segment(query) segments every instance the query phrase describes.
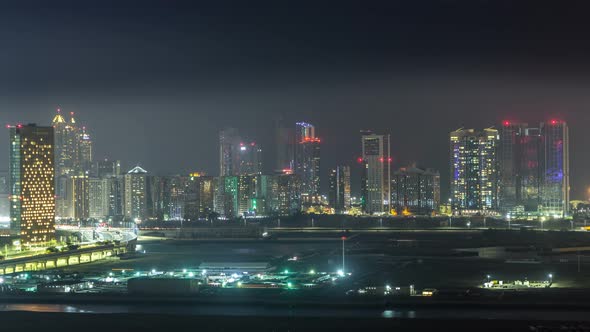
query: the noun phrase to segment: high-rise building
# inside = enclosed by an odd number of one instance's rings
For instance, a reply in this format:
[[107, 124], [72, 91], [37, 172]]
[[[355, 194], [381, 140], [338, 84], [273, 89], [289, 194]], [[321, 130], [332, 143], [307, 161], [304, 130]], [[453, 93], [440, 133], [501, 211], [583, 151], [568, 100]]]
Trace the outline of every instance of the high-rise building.
[[10, 160], [9, 164], [10, 208], [11, 229], [14, 233], [20, 235], [22, 244], [30, 244], [47, 242], [55, 238], [55, 231], [54, 148], [54, 129], [50, 127], [42, 127], [31, 124], [26, 126], [20, 125], [10, 127]]
[[423, 169], [413, 166], [401, 168], [393, 173], [392, 180], [392, 207], [398, 214], [402, 214], [406, 213], [427, 215], [438, 209], [440, 202], [440, 176], [439, 172], [432, 169]]
[[188, 177], [177, 175], [168, 177], [165, 182], [163, 195], [164, 201], [164, 220], [183, 220], [185, 212], [185, 194], [188, 181]]
[[239, 206], [238, 195], [238, 176], [225, 176], [217, 178], [214, 197], [214, 211], [220, 215], [228, 219], [238, 217]]
[[339, 166], [330, 171], [329, 192], [328, 196], [330, 205], [336, 214], [341, 214], [345, 212], [350, 208], [351, 202], [351, 191], [350, 170], [350, 166]]
[[125, 187], [124, 192], [124, 212], [125, 218], [140, 222], [147, 219], [147, 203], [146, 201], [147, 195], [146, 191], [147, 187], [147, 171], [137, 165], [125, 175], [124, 184]]
[[0, 221], [10, 221], [10, 202], [9, 200], [10, 196], [9, 175], [8, 171], [0, 171]]
[[109, 214], [109, 199], [110, 195], [109, 178], [88, 178], [88, 197], [89, 213], [89, 217], [100, 220], [107, 218]]
[[555, 217], [563, 217], [568, 214], [569, 210], [570, 193], [569, 172], [569, 132], [567, 124], [563, 121], [556, 120], [552, 120], [544, 124], [545, 152], [545, 162], [543, 190], [541, 203], [543, 214]]
[[542, 126], [533, 129], [525, 123], [516, 123], [505, 120], [499, 130], [500, 138], [498, 154], [500, 184], [499, 185], [499, 207], [502, 212], [507, 213], [518, 211], [536, 214], [541, 204], [541, 199], [544, 157], [544, 146], [545, 142], [542, 132]]
[[185, 196], [185, 213], [184, 218], [189, 221], [191, 220], [206, 219], [213, 210], [213, 199], [214, 195], [213, 178], [197, 172], [194, 172], [189, 175]]
[[73, 204], [71, 193], [72, 187], [71, 177], [78, 176], [88, 175], [92, 164], [92, 141], [85, 127], [79, 128], [74, 117], [74, 112], [70, 112], [70, 118], [68, 122], [63, 116], [60, 109], [58, 109], [52, 121], [52, 125], [54, 129], [55, 161], [55, 185], [56, 207], [56, 216], [59, 218], [73, 218], [73, 214], [76, 208]]
[[255, 175], [262, 174], [262, 150], [259, 145], [255, 142], [245, 143], [241, 142], [239, 146], [239, 150], [238, 154], [239, 164], [238, 175]]
[[568, 213], [569, 205], [569, 146], [568, 128], [565, 122], [557, 120], [552, 120], [541, 124], [537, 127], [530, 127], [525, 123], [516, 123], [509, 121], [504, 121], [500, 130], [500, 155], [499, 159], [500, 183], [499, 195], [501, 211], [514, 217], [548, 216], [553, 217], [562, 217]]
[[488, 213], [497, 211], [498, 205], [498, 163], [497, 152], [499, 141], [498, 130], [490, 128], [479, 131], [462, 128], [450, 133], [450, 159], [451, 181], [451, 204], [453, 208], [464, 213]]
[[277, 119], [275, 123], [276, 154], [276, 158], [275, 171], [294, 170], [295, 166], [295, 129], [290, 125], [286, 125], [282, 119]]
[[68, 205], [71, 209], [68, 218], [76, 220], [83, 220], [89, 218], [89, 180], [87, 175], [74, 175], [69, 177], [67, 194]]
[[55, 160], [56, 176], [59, 176], [73, 174], [77, 169], [79, 154], [79, 138], [80, 140], [73, 111], [70, 115], [70, 121], [66, 121], [62, 114], [60, 109], [57, 109], [57, 112], [52, 121], [55, 133]]
[[253, 201], [257, 198], [257, 192], [258, 176], [254, 175], [242, 175], [238, 177], [238, 208], [237, 215], [242, 216], [254, 215], [255, 211], [253, 210], [252, 205]]
[[125, 206], [124, 201], [125, 197], [124, 193], [125, 185], [125, 176], [115, 176], [113, 177], [107, 177], [108, 197], [108, 218], [113, 221], [115, 220], [120, 221], [124, 218], [125, 212]]
[[301, 209], [301, 184], [298, 175], [287, 172], [268, 177], [267, 182], [267, 194], [269, 198], [267, 199], [268, 209], [268, 213], [272, 215], [283, 216], [288, 216], [298, 213]]
[[94, 163], [94, 175], [98, 178], [103, 178], [116, 176], [120, 176], [121, 160], [114, 160], [104, 159]]
[[233, 128], [228, 128], [221, 130], [219, 135], [220, 149], [220, 176], [233, 176], [239, 174], [239, 156], [240, 138], [237, 129]]
[[82, 129], [79, 135], [79, 161], [80, 165], [79, 165], [81, 172], [87, 173], [90, 169], [92, 165], [93, 155], [92, 140], [86, 129], [86, 127], [82, 127]]
[[391, 163], [392, 161], [390, 149], [390, 138], [389, 134], [376, 134], [371, 131], [361, 131], [362, 147], [362, 155], [359, 159], [359, 163], [363, 166], [361, 188], [362, 195], [361, 202], [364, 212], [370, 214], [385, 214], [390, 213]]
[[316, 135], [314, 126], [308, 123], [302, 122], [296, 123], [295, 138], [295, 168], [294, 173], [299, 176], [301, 183], [301, 196], [303, 203], [313, 203], [320, 198], [320, 140]]

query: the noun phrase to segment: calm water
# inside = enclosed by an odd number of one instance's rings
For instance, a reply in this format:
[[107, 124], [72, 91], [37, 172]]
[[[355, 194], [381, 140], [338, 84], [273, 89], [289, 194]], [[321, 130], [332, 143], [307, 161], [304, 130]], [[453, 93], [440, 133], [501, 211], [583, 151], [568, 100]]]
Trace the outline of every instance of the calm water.
[[575, 321], [590, 321], [590, 315], [584, 311], [548, 310], [502, 310], [494, 309], [490, 310], [474, 309], [419, 309], [415, 310], [399, 309], [384, 310], [370, 309], [339, 309], [299, 308], [295, 309], [266, 306], [197, 305], [168, 306], [138, 305], [99, 305], [35, 304], [0, 304], [0, 311], [54, 312], [59, 313], [120, 314], [128, 313], [147, 314], [152, 313], [203, 316], [251, 316], [274, 317], [343, 317], [376, 318], [442, 319], [491, 319], [520, 320], [552, 320]]

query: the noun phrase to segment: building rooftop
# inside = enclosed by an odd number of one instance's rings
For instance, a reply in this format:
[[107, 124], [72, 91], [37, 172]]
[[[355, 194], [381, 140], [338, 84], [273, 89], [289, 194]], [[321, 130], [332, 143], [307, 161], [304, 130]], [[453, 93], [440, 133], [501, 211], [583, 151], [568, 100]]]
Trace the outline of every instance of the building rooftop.
[[144, 169], [139, 166], [136, 166], [127, 173], [130, 174], [147, 174], [148, 172]]

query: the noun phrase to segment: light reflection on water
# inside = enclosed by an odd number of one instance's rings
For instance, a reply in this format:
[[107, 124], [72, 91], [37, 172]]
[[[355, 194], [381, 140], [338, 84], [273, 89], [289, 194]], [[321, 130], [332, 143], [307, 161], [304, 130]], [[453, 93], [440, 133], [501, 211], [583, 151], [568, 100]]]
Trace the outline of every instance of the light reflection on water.
[[346, 317], [386, 319], [500, 319], [525, 320], [539, 320], [590, 321], [590, 316], [584, 311], [536, 310], [474, 309], [459, 309], [455, 308], [441, 309], [421, 309], [417, 310], [397, 309], [380, 310], [376, 309], [364, 309], [304, 307], [286, 307], [247, 305], [208, 305], [196, 304], [174, 305], [124, 304], [119, 305], [93, 304], [89, 305], [83, 304], [0, 304], [0, 311], [19, 311], [65, 313], [106, 314], [125, 313], [148, 314], [152, 313], [203, 316], [241, 316], [274, 317]]

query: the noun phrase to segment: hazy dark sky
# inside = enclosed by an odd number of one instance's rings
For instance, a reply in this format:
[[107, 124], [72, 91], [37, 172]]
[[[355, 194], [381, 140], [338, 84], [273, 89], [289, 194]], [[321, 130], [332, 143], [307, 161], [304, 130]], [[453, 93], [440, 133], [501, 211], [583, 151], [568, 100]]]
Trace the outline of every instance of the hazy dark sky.
[[[571, 165], [573, 197], [583, 197], [590, 182], [590, 160], [586, 148], [590, 142], [590, 66], [590, 28], [585, 1], [555, 1], [550, 6], [541, 1], [465, 1], [258, 1], [120, 1], [3, 1], [0, 5], [0, 119], [7, 123], [26, 122], [48, 124], [56, 107], [77, 113], [79, 121], [88, 126], [95, 142], [95, 156], [121, 159], [128, 167], [138, 163], [152, 173], [184, 173], [196, 169], [218, 174], [217, 131], [224, 126], [234, 126], [261, 142], [267, 154], [267, 169], [272, 169], [272, 118], [281, 113], [288, 119], [314, 123], [322, 140], [322, 172], [338, 164], [353, 164], [360, 151], [359, 128], [391, 133], [395, 168], [412, 161], [441, 170], [444, 197], [448, 186], [448, 132], [459, 127], [489, 127], [506, 118], [536, 122], [556, 117], [571, 123]], [[7, 168], [8, 133], [0, 147], [0, 163]]]

